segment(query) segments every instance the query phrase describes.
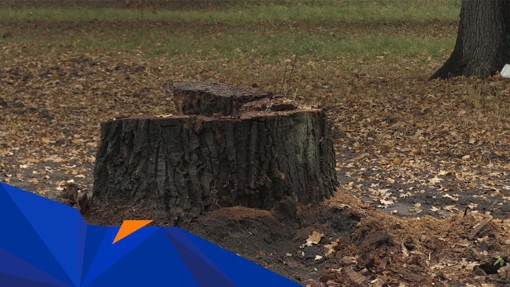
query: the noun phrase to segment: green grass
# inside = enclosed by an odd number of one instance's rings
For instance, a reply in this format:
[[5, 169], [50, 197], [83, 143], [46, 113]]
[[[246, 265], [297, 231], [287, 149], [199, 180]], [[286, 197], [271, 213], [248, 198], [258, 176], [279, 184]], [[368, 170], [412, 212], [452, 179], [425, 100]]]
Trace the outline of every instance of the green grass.
[[[55, 8], [0, 9], [0, 27], [0, 34], [8, 32], [13, 35], [0, 40], [22, 46], [36, 54], [44, 46], [51, 46], [58, 50], [78, 49], [83, 50], [97, 49], [121, 52], [139, 51], [145, 58], [164, 56], [187, 59], [198, 56], [202, 59], [221, 59], [250, 62], [255, 59], [263, 63], [271, 63], [297, 54], [303, 61], [332, 60], [347, 58], [354, 62], [360, 59], [395, 59], [399, 57], [416, 58], [418, 62], [427, 59], [441, 58], [451, 51], [455, 43], [456, 31], [452, 22], [458, 19], [460, 0], [366, 1], [296, 1], [286, 3], [257, 5], [244, 4], [235, 6], [195, 10], [160, 10], [156, 15], [146, 11], [142, 20], [140, 11], [123, 9]], [[26, 21], [25, 28], [20, 29], [19, 21]]]
[[[148, 20], [161, 20], [175, 22], [212, 23], [217, 22], [247, 23], [270, 22], [321, 21], [342, 21], [350, 23], [387, 23], [412, 22], [425, 22], [437, 19], [444, 21], [454, 21], [458, 19], [460, 8], [460, 0], [443, 0], [385, 1], [381, 0], [371, 1], [295, 1], [286, 3], [253, 5], [247, 4], [230, 7], [221, 6], [204, 10], [166, 10], [160, 9], [155, 15], [147, 8], [143, 14], [143, 19]], [[0, 9], [0, 20], [47, 20], [70, 21], [85, 21], [98, 20], [102, 21], [115, 20], [128, 21], [142, 18], [141, 12], [133, 9], [97, 9], [77, 7], [73, 8], [38, 8], [16, 9]]]
[[163, 55], [174, 56], [180, 55], [218, 57], [231, 59], [254, 58], [259, 57], [269, 62], [275, 59], [295, 54], [316, 59], [334, 59], [347, 54], [352, 57], [375, 58], [383, 55], [387, 58], [394, 58], [402, 56], [410, 56], [415, 57], [425, 55], [433, 57], [439, 57], [452, 48], [455, 41], [454, 33], [443, 37], [426, 37], [422, 34], [386, 32], [363, 32], [363, 27], [354, 27], [346, 31], [321, 26], [304, 30], [299, 28], [291, 29], [284, 27], [263, 27], [254, 34], [252, 26], [247, 26], [202, 28], [196, 27], [174, 31], [170, 28], [163, 30], [157, 27], [146, 25], [138, 28], [125, 28], [119, 27], [113, 30], [102, 30], [84, 32], [82, 27], [56, 33], [48, 33], [40, 29], [40, 33], [31, 33], [11, 38], [7, 41], [23, 42], [30, 46], [36, 46], [41, 43], [66, 46], [76, 48], [104, 48], [116, 50], [140, 50], [148, 57]]

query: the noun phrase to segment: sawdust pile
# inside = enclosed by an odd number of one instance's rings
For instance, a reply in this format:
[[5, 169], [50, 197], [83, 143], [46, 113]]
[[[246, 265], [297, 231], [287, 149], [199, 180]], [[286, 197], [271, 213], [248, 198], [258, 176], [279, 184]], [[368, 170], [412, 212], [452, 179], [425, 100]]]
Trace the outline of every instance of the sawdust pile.
[[323, 269], [321, 279], [305, 286], [443, 286], [452, 281], [470, 286], [507, 286], [510, 282], [510, 267], [507, 262], [510, 258], [510, 220], [493, 219], [490, 215], [464, 211], [443, 219], [427, 216], [420, 218], [405, 218], [383, 213], [340, 190], [327, 204], [331, 208], [348, 208], [361, 219], [350, 238], [341, 238], [333, 257], [328, 260], [329, 268]]

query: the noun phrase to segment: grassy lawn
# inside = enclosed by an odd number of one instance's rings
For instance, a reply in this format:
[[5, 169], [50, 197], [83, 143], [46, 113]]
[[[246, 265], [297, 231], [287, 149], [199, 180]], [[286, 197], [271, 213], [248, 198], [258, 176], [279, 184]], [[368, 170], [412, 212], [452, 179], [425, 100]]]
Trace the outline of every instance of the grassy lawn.
[[460, 4], [460, 0], [439, 0], [425, 1], [421, 0], [407, 1], [388, 1], [384, 0], [368, 1], [351, 1], [337, 0], [335, 1], [276, 1], [272, 3], [253, 1], [239, 2], [229, 6], [221, 5], [221, 1], [212, 2], [208, 9], [176, 9], [170, 10], [163, 8], [153, 10], [149, 7], [140, 10], [134, 9], [95, 9], [79, 7], [53, 8], [2, 9], [0, 17], [5, 20], [47, 20], [70, 21], [89, 21], [93, 20], [108, 21], [116, 20], [125, 21], [132, 21], [137, 19], [166, 21], [171, 22], [208, 23], [226, 22], [237, 23], [286, 22], [291, 23], [296, 21], [315, 22], [341, 21], [348, 23], [396, 23], [409, 21], [423, 23], [433, 20], [454, 21], [458, 19]]
[[[204, 10], [159, 10], [156, 14], [146, 11], [142, 16], [139, 11], [130, 9], [52, 8], [0, 9], [0, 21], [11, 22], [14, 30], [19, 25], [28, 25], [34, 29], [16, 31], [16, 37], [8, 38], [7, 42], [25, 43], [34, 47], [41, 43], [93, 48], [106, 48], [112, 50], [128, 50], [139, 49], [148, 57], [160, 55], [179, 56], [198, 56], [233, 59], [256, 58], [269, 62], [296, 54], [305, 58], [332, 59], [345, 56], [355, 59], [362, 57], [374, 58], [384, 54], [391, 57], [428, 55], [435, 58], [443, 56], [454, 44], [454, 24], [459, 14], [459, 1], [439, 0], [431, 2], [417, 1], [315, 1], [305, 3], [252, 5], [246, 4], [228, 8], [223, 7]], [[4, 26], [0, 32], [7, 33], [10, 28]]]

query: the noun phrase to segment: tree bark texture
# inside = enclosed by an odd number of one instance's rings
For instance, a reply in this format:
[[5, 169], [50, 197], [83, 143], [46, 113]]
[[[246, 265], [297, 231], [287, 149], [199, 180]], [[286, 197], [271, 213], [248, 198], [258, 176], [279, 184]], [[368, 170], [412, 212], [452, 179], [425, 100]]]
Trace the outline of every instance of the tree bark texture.
[[450, 57], [440, 69], [430, 77], [431, 79], [464, 76], [468, 77], [473, 76], [484, 78], [492, 75], [501, 70], [505, 63], [510, 63], [510, 1], [506, 0], [463, 0], [462, 3], [457, 38], [455, 47]]
[[[163, 118], [152, 117], [119, 119], [101, 123], [101, 144], [97, 154], [94, 176], [94, 202], [121, 204], [139, 203], [163, 209], [175, 221], [186, 222], [204, 212], [223, 207], [238, 205], [271, 210], [281, 200], [290, 198], [303, 204], [316, 203], [331, 196], [338, 185], [335, 173], [335, 157], [328, 124], [324, 113], [319, 110], [301, 110], [287, 103], [288, 110], [274, 112], [267, 104], [276, 100], [254, 98], [258, 104], [247, 105], [238, 116], [227, 116], [208, 117], [200, 115], [185, 115]], [[208, 99], [215, 98], [213, 94], [204, 96]], [[260, 106], [265, 107], [265, 111], [260, 111]], [[281, 100], [275, 106], [282, 105]], [[199, 110], [191, 106], [191, 110]], [[195, 92], [206, 94], [202, 91]]]

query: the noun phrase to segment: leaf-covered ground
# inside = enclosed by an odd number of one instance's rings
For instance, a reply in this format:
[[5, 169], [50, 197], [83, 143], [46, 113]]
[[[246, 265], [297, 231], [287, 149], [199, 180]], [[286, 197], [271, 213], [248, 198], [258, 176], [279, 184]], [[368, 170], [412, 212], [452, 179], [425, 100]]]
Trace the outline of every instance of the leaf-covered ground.
[[[288, 96], [303, 103], [325, 108], [334, 127], [334, 139], [338, 160], [337, 168], [341, 187], [336, 197], [324, 204], [320, 211], [307, 211], [308, 225], [292, 228], [274, 220], [271, 214], [252, 210], [219, 210], [189, 228], [198, 234], [301, 283], [313, 286], [413, 286], [503, 286], [510, 283], [509, 267], [495, 268], [494, 263], [500, 255], [503, 261], [510, 261], [510, 208], [509, 147], [510, 113], [510, 81], [497, 77], [485, 80], [469, 79], [454, 79], [446, 81], [430, 81], [426, 79], [438, 68], [448, 55], [446, 50], [443, 57], [392, 55], [382, 53], [376, 57], [352, 57], [346, 54], [327, 60], [310, 56], [298, 56], [292, 78], [282, 86], [283, 72], [289, 74], [295, 55], [268, 60], [233, 49], [231, 57], [216, 57], [208, 54], [147, 56], [142, 49], [134, 49], [91, 46], [65, 41], [59, 43], [58, 33], [115, 35], [115, 27], [126, 23], [108, 23], [113, 31], [100, 23], [44, 22], [22, 23], [4, 20], [2, 27], [8, 27], [0, 38], [0, 180], [28, 190], [52, 197], [58, 196], [67, 182], [74, 182], [85, 192], [92, 192], [92, 175], [101, 122], [120, 116], [172, 114], [174, 110], [170, 90], [173, 82], [197, 80], [214, 81], [258, 87], [264, 90], [278, 92], [289, 89]], [[455, 25], [432, 22], [425, 28], [393, 25], [396, 31], [418, 32], [424, 29], [455, 33]], [[103, 222], [106, 216], [95, 218], [100, 223], [119, 224], [123, 216], [108, 214], [109, 222]], [[160, 22], [140, 21], [135, 25], [149, 29], [162, 29]], [[177, 24], [164, 24], [165, 31], [185, 28]], [[218, 226], [230, 232], [221, 235], [215, 234]], [[361, 27], [347, 27], [353, 34]], [[370, 29], [387, 29], [382, 25], [376, 25]]]

